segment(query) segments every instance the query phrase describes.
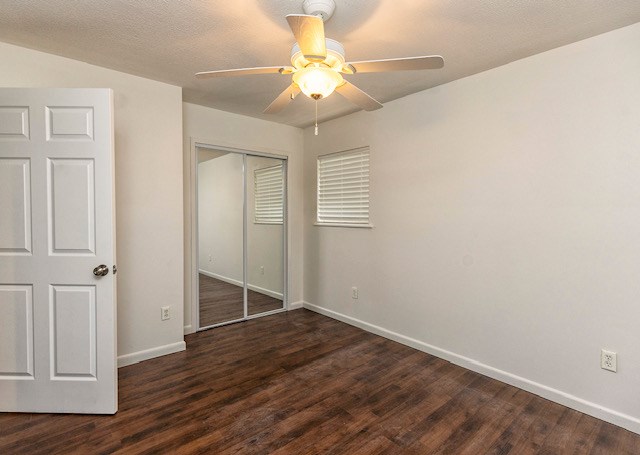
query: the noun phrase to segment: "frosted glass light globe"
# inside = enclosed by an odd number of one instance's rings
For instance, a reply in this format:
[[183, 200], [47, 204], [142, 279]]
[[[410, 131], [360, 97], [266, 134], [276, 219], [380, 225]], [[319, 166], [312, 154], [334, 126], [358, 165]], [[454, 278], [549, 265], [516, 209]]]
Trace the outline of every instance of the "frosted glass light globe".
[[316, 100], [329, 96], [335, 89], [335, 88], [343, 83], [343, 78], [341, 74], [331, 68], [311, 66], [300, 70], [294, 73], [293, 78], [293, 82], [297, 84], [303, 93], [309, 97]]

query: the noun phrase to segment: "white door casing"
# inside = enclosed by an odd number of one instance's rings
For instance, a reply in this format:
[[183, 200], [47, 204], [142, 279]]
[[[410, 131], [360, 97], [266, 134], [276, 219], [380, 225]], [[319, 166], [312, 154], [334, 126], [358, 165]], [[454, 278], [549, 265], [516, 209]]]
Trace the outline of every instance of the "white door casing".
[[[115, 261], [115, 222], [113, 97], [110, 89], [0, 89], [0, 411], [23, 412], [115, 413], [117, 408], [116, 328], [115, 278], [112, 271]], [[95, 276], [92, 269], [101, 264], [109, 267], [107, 276]]]

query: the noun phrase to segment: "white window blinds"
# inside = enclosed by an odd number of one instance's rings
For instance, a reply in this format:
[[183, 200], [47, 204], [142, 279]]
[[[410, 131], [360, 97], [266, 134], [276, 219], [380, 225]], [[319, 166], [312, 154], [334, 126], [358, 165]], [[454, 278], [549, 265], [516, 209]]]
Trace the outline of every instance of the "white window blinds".
[[260, 224], [283, 224], [284, 177], [283, 170], [283, 164], [270, 167], [255, 170], [254, 177], [255, 211], [254, 222]]
[[369, 225], [369, 147], [335, 153], [318, 157], [317, 215], [318, 223], [349, 225]]

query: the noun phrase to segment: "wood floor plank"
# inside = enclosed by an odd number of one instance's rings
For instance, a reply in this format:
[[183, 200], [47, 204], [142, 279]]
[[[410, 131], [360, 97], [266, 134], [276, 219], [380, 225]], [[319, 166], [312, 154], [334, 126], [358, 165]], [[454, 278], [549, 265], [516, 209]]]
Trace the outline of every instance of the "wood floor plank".
[[575, 437], [574, 432], [575, 432], [580, 419], [583, 414], [577, 411], [569, 409], [566, 409], [562, 415], [555, 429], [546, 439], [539, 452], [542, 455], [552, 455], [566, 449], [568, 443]]
[[440, 453], [454, 453], [462, 455], [474, 455], [486, 450], [499, 437], [501, 429], [513, 420], [514, 416], [520, 413], [531, 399], [530, 394], [516, 388], [507, 386], [475, 414], [470, 416], [439, 450]]
[[477, 377], [457, 394], [425, 419], [418, 422], [406, 433], [402, 437], [403, 445], [412, 446], [417, 442], [426, 453], [436, 453], [444, 447], [447, 448], [447, 440], [459, 429], [467, 430], [462, 426], [464, 422], [487, 402], [495, 397], [506, 385], [477, 374]]
[[639, 454], [640, 436], [405, 346], [306, 310], [296, 310], [186, 336], [188, 350], [119, 369], [119, 412], [114, 416], [30, 414], [0, 414], [0, 455], [29, 454], [195, 454], [291, 454], [300, 455], [329, 454], [397, 454], [418, 455], [442, 453], [469, 454]]
[[545, 406], [551, 404], [548, 401], [523, 391], [522, 393], [529, 396], [530, 400], [517, 416], [514, 416], [511, 422], [497, 429], [500, 434], [496, 440], [487, 448], [486, 453], [492, 455], [502, 455], [510, 453], [516, 453], [511, 451], [514, 447], [523, 441], [529, 433], [529, 429], [533, 424], [538, 415], [544, 411]]
[[615, 454], [618, 455], [636, 455], [640, 453], [640, 445], [639, 436], [608, 423], [602, 422], [601, 426], [590, 454], [595, 455]]
[[508, 454], [539, 454], [541, 447], [548, 435], [554, 431], [562, 415], [568, 408], [556, 404], [545, 400], [544, 406], [535, 415], [533, 421], [521, 437], [519, 437], [517, 443], [510, 448]]
[[565, 450], [573, 455], [586, 455], [591, 451], [595, 444], [598, 433], [603, 422], [585, 414], [581, 414], [580, 419], [576, 427], [576, 429], [570, 440], [566, 442]]

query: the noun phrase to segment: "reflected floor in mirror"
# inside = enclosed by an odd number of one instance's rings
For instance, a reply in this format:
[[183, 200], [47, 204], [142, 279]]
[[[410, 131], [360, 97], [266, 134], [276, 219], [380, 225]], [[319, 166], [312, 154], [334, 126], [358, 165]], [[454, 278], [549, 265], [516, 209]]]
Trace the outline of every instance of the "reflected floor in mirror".
[[[205, 327], [224, 322], [243, 318], [244, 313], [243, 308], [243, 288], [199, 273], [200, 319], [200, 327]], [[248, 305], [249, 315], [257, 314], [283, 308], [283, 301], [248, 289]]]

